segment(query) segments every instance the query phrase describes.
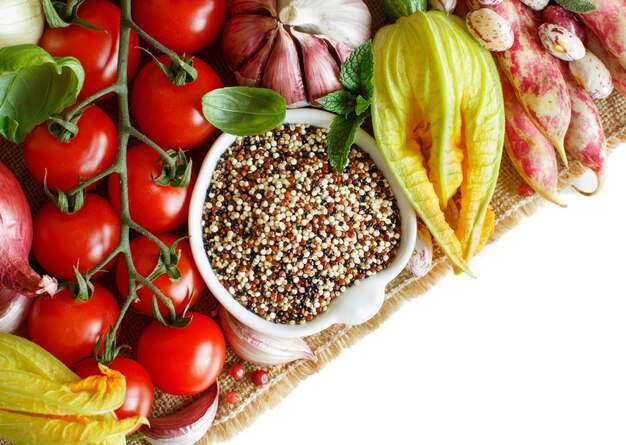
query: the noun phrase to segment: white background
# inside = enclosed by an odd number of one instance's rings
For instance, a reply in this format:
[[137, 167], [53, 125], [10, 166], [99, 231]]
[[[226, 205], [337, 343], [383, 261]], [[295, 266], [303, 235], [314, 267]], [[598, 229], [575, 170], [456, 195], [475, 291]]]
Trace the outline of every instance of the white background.
[[[626, 146], [621, 146], [610, 156], [608, 176], [604, 190], [597, 197], [587, 198], [566, 192], [561, 196], [568, 206], [565, 210], [548, 203], [485, 250], [471, 264], [477, 280], [451, 274], [425, 295], [405, 304], [385, 324], [339, 356], [317, 374], [308, 378], [275, 408], [262, 414], [255, 423], [228, 443], [233, 444], [380, 444], [529, 445], [626, 444], [626, 275], [624, 255], [626, 251]], [[585, 176], [580, 184], [590, 187], [590, 183]]]

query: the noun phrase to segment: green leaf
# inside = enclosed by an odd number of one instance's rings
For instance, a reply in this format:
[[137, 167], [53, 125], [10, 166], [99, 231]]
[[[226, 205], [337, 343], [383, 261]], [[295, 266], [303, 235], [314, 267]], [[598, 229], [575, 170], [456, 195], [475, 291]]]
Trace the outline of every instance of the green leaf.
[[0, 135], [13, 142], [21, 143], [32, 129], [49, 118], [75, 102], [84, 81], [84, 71], [79, 61], [72, 57], [57, 58], [50, 55], [40, 47], [30, 44], [0, 48]]
[[368, 110], [370, 106], [370, 100], [363, 98], [360, 94], [357, 98], [355, 110], [356, 114], [359, 116], [366, 112]]
[[247, 87], [227, 87], [214, 90], [206, 94], [202, 100], [203, 113], [206, 119], [213, 125], [224, 132], [239, 136], [253, 135], [268, 132], [282, 123], [286, 115], [286, 101], [281, 95], [271, 89]]
[[356, 138], [357, 131], [363, 123], [370, 113], [366, 113], [359, 116], [353, 115], [347, 118], [340, 115], [336, 116], [331, 125], [327, 137], [327, 151], [331, 165], [337, 172], [342, 173], [347, 165], [349, 152]]
[[587, 0], [556, 0], [556, 2], [565, 9], [572, 12], [577, 13], [585, 13], [597, 10], [597, 6], [593, 3]]
[[373, 83], [372, 81], [374, 69], [374, 64], [371, 41], [367, 41], [355, 49], [342, 66], [339, 79], [346, 89], [355, 95], [360, 95], [367, 99], [373, 96]]
[[419, 11], [424, 12], [427, 10], [428, 4], [426, 0], [378, 0], [388, 17], [394, 21], [404, 16], [408, 16]]
[[48, 24], [51, 28], [69, 27], [70, 23], [66, 22], [60, 15], [57, 10], [55, 6], [63, 5], [59, 2], [54, 2], [54, 3], [50, 0], [42, 0], [42, 4], [45, 15], [46, 20]]
[[331, 93], [327, 95], [317, 99], [324, 109], [333, 113], [347, 115], [354, 111], [357, 103], [357, 99], [354, 94], [342, 89]]

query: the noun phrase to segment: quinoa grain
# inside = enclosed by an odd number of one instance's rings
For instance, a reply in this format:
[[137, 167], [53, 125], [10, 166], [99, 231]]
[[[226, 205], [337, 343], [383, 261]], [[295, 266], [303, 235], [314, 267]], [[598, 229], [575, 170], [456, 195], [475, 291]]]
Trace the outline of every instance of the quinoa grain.
[[349, 166], [342, 175], [330, 168], [326, 151], [327, 130], [298, 124], [280, 127], [262, 135], [237, 138], [220, 159], [213, 174], [203, 211], [204, 246], [213, 269], [221, 283], [240, 304], [263, 318], [276, 323], [301, 324], [326, 311], [329, 303], [347, 288], [385, 268], [394, 260], [400, 237], [400, 214], [389, 184], [368, 155], [358, 148], [351, 149]]

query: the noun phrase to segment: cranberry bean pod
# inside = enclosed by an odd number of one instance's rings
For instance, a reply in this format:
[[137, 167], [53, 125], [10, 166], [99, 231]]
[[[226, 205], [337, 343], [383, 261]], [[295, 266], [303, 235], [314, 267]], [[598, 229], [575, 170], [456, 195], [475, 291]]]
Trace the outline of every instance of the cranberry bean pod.
[[[564, 148], [564, 140], [570, 120], [571, 108], [566, 85], [558, 65], [558, 61], [544, 50], [538, 36], [539, 16], [517, 0], [505, 0], [500, 4], [488, 7], [508, 21], [515, 37], [515, 42], [510, 49], [494, 54], [500, 68], [511, 83], [524, 110], [542, 134], [552, 143], [559, 153], [563, 162], [567, 163]], [[466, 0], [469, 9], [477, 9], [478, 3], [474, 0]]]
[[558, 169], [556, 153], [549, 141], [540, 133], [524, 112], [508, 80], [501, 73], [501, 80], [504, 98], [506, 123], [505, 130], [505, 149], [515, 168], [526, 183], [541, 196], [557, 205], [564, 206], [562, 202], [556, 197], [558, 181]]
[[618, 60], [622, 67], [626, 68], [626, 0], [594, 0], [597, 10], [579, 15], [580, 20], [598, 36], [603, 43], [606, 50]]

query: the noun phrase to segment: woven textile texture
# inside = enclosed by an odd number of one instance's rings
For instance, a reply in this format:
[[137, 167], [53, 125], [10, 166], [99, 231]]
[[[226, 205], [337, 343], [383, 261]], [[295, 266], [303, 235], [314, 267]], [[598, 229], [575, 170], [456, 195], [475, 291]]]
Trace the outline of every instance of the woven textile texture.
[[[300, 380], [318, 371], [343, 349], [374, 330], [399, 307], [403, 301], [423, 294], [451, 269], [440, 251], [436, 248], [433, 269], [419, 281], [404, 272], [388, 286], [386, 302], [379, 314], [367, 323], [354, 327], [338, 325], [305, 339], [318, 353], [318, 362], [301, 361], [286, 365], [266, 368], [270, 376], [270, 384], [258, 388], [247, 379], [237, 382], [226, 373], [232, 363], [241, 361], [229, 349], [223, 374], [219, 378], [220, 391], [222, 395], [230, 391], [236, 391], [239, 397], [235, 404], [220, 404], [213, 426], [200, 443], [205, 444], [226, 440], [251, 423], [254, 418], [277, 403], [295, 388]], [[491, 241], [499, 237], [523, 217], [532, 213], [544, 201], [535, 195], [522, 198], [517, 192], [522, 180], [504, 155], [496, 192], [492, 204], [496, 217], [496, 231]], [[34, 215], [46, 198], [40, 185], [33, 180], [25, 166], [21, 147], [0, 139], [0, 161], [7, 165], [20, 181], [29, 200]], [[611, 149], [626, 138], [626, 99], [615, 93], [610, 97], [597, 103]], [[157, 391], [153, 415], [161, 416], [175, 411], [190, 402], [189, 398], [168, 396]], [[140, 330], [148, 323], [149, 318], [130, 313], [123, 323], [122, 341], [134, 346]], [[234, 79], [225, 64], [218, 44], [198, 56], [210, 63], [228, 84], [234, 84]], [[562, 171], [560, 186], [565, 188], [583, 169], [572, 160], [569, 168]], [[385, 18], [376, 0], [366, 0], [374, 19], [374, 31], [384, 24]], [[195, 309], [215, 316], [215, 303], [207, 291]], [[209, 146], [193, 150], [192, 156], [195, 164], [199, 166]], [[115, 118], [116, 103], [114, 98], [105, 100], [101, 105]], [[104, 276], [100, 281], [116, 292], [111, 279]], [[95, 192], [106, 194], [105, 186], [100, 185]], [[244, 363], [245, 368], [249, 371], [259, 367]], [[615, 174], [611, 170], [609, 159], [608, 174]], [[5, 189], [0, 193], [11, 193]]]

